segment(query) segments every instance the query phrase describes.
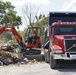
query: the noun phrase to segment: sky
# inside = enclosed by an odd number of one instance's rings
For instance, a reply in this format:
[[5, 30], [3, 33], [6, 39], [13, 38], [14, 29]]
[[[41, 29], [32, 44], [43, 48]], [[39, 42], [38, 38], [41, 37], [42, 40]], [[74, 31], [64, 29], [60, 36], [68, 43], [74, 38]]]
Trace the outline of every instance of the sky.
[[34, 5], [38, 5], [39, 7], [39, 13], [47, 15], [50, 13], [48, 12], [56, 11], [54, 12], [59, 11], [63, 12], [67, 11], [68, 13], [68, 11], [72, 12], [76, 12], [76, 0], [2, 0], [5, 1], [10, 1], [12, 4], [13, 5], [15, 6], [15, 10], [16, 10], [18, 15], [21, 16], [22, 20], [22, 24], [23, 22], [22, 26], [19, 27], [20, 30], [24, 30], [25, 27], [26, 29], [28, 25], [27, 24], [24, 18], [24, 16], [22, 12], [22, 8], [24, 8], [24, 6], [28, 3], [32, 3]]

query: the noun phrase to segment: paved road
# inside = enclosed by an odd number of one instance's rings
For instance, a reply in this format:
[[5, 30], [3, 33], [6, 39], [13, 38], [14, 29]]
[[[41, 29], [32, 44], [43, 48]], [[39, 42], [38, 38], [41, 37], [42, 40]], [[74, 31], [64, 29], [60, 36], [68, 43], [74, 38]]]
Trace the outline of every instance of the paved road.
[[48, 64], [44, 62], [39, 62], [37, 63], [32, 63], [34, 64], [31, 63], [23, 65], [16, 65], [4, 66], [0, 66], [0, 75], [76, 75], [76, 67], [71, 67], [73, 68], [69, 67], [71, 68], [66, 68], [54, 69], [56, 70], [50, 69], [50, 68], [49, 64]]

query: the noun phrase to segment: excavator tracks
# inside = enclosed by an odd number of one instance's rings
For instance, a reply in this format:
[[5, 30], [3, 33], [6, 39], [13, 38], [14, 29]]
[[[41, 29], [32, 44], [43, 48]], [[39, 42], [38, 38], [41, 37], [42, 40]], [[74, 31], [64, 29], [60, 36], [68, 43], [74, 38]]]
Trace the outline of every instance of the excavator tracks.
[[41, 54], [41, 50], [33, 49], [26, 49], [26, 52], [25, 50], [24, 55], [37, 55]]

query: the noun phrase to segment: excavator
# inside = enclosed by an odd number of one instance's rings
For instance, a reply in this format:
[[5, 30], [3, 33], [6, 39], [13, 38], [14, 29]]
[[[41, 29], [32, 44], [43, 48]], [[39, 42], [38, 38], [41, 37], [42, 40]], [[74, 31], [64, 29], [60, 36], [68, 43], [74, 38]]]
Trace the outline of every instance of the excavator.
[[[37, 55], [37, 54], [41, 54], [41, 50], [37, 49], [36, 48], [41, 48], [41, 42], [42, 42], [40, 38], [38, 35], [37, 38], [32, 36], [32, 35], [27, 37], [27, 39], [25, 40], [25, 42], [23, 42], [22, 37], [18, 33], [16, 30], [15, 27], [6, 27], [6, 26], [3, 26], [0, 28], [0, 34], [2, 34], [3, 32], [12, 32], [13, 35], [13, 34], [19, 46], [20, 46], [21, 49], [21, 52], [23, 52], [25, 55]], [[36, 28], [34, 27], [35, 30], [37, 27]], [[32, 27], [31, 29], [33, 29]], [[30, 28], [27, 28], [30, 29]], [[32, 40], [30, 41], [30, 40]], [[30, 32], [31, 33], [31, 32]], [[28, 34], [29, 35], [29, 34]], [[35, 48], [35, 49], [34, 49]]]

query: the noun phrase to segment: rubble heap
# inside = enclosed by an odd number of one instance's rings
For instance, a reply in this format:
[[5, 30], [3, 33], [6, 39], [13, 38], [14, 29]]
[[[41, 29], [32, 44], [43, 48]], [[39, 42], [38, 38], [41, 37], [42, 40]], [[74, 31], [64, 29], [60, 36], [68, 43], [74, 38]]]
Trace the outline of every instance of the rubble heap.
[[5, 45], [0, 44], [0, 64], [3, 65], [13, 64], [17, 63], [21, 61], [23, 57], [22, 58], [22, 53], [20, 53], [21, 51], [17, 44], [13, 44], [12, 43], [8, 44], [3, 44]]

